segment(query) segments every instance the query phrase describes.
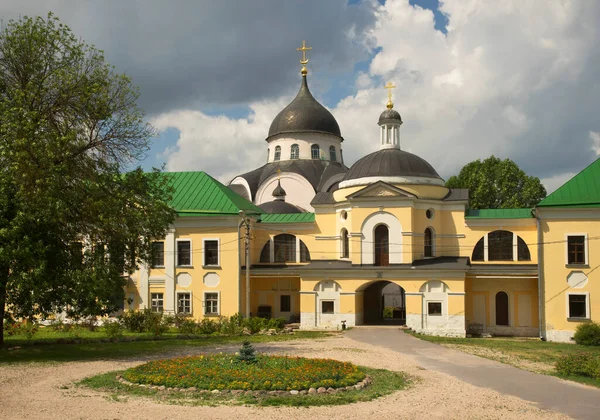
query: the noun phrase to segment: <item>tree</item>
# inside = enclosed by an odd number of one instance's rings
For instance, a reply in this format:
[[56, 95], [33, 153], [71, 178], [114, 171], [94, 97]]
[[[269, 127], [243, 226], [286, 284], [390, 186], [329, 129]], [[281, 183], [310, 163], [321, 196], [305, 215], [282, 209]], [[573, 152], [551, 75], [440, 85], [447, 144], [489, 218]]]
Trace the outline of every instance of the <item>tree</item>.
[[451, 176], [445, 184], [450, 188], [469, 188], [469, 207], [475, 209], [512, 208], [531, 208], [538, 204], [546, 195], [546, 190], [537, 177], [529, 176], [523, 171], [510, 159], [501, 160], [493, 156], [482, 161], [478, 160], [469, 163], [462, 168], [458, 176]]
[[[150, 259], [152, 238], [162, 238], [176, 215], [168, 204], [171, 192], [167, 179], [157, 170], [145, 174], [140, 168], [129, 171], [148, 149], [149, 139], [154, 133], [152, 127], [143, 121], [143, 113], [136, 105], [138, 93], [127, 76], [118, 73], [105, 62], [102, 52], [80, 41], [51, 13], [46, 19], [25, 17], [9, 23], [0, 35], [0, 318], [42, 316], [64, 310], [72, 316], [100, 315], [114, 311], [124, 299], [125, 274]], [[4, 343], [0, 329], [0, 346]]]

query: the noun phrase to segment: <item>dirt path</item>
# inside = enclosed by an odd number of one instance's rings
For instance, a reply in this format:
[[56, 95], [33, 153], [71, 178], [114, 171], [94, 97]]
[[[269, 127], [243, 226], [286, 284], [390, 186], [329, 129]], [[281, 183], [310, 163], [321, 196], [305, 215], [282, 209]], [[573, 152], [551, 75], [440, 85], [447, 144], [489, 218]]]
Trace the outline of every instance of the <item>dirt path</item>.
[[[268, 408], [219, 406], [215, 407], [191, 407], [161, 404], [149, 399], [134, 397], [113, 398], [107, 394], [75, 386], [74, 382], [86, 377], [109, 371], [122, 369], [139, 364], [144, 360], [77, 362], [49, 365], [32, 365], [0, 366], [0, 419], [180, 419], [194, 418], [231, 419], [259, 418], [264, 419], [300, 418], [321, 419], [353, 419], [357, 418], [396, 419], [438, 418], [451, 419], [564, 419], [569, 417], [556, 413], [540, 410], [531, 403], [487, 389], [473, 386], [445, 374], [423, 370], [410, 359], [390, 350], [355, 341], [342, 336], [336, 338], [306, 341], [296, 341], [258, 345], [257, 349], [264, 352], [313, 357], [326, 357], [355, 363], [371, 367], [406, 372], [419, 380], [409, 389], [373, 401], [343, 406], [305, 408]], [[224, 346], [212, 350], [225, 351], [238, 347]]]

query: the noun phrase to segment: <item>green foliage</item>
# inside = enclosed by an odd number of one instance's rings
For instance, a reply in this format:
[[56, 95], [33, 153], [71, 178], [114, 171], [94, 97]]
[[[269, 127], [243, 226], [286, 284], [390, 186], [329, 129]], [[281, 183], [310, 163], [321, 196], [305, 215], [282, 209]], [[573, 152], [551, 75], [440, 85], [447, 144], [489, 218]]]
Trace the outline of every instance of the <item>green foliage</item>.
[[178, 323], [178, 324], [177, 328], [180, 333], [185, 334], [194, 334], [196, 333], [198, 329], [198, 325], [193, 319], [189, 318], [182, 318]]
[[20, 325], [20, 332], [26, 336], [27, 340], [31, 340], [39, 330], [39, 326], [36, 324], [32, 322], [26, 322]]
[[[25, 17], [8, 23], [0, 33], [0, 184], [0, 319], [4, 317], [6, 308], [16, 317], [29, 318], [65, 310], [69, 316], [77, 318], [107, 314], [117, 309], [124, 299], [125, 272], [132, 272], [140, 263], [150, 260], [152, 239], [163, 237], [175, 214], [168, 204], [172, 190], [158, 170], [146, 175], [140, 168], [127, 172], [147, 150], [154, 130], [143, 121], [143, 114], [136, 104], [138, 93], [127, 76], [117, 73], [106, 63], [102, 52], [84, 43], [50, 13], [46, 19]], [[85, 237], [94, 245], [85, 249], [73, 246]]]
[[284, 318], [281, 317], [277, 318], [273, 318], [269, 319], [267, 325], [267, 329], [274, 329], [278, 331], [281, 331], [285, 326], [287, 322], [288, 321]]
[[252, 345], [249, 341], [244, 341], [241, 346], [239, 350], [238, 359], [239, 360], [245, 363], [257, 363], [258, 359], [257, 358], [256, 351]]
[[124, 333], [124, 329], [120, 322], [118, 321], [106, 321], [103, 326], [106, 334], [108, 338], [115, 339], [117, 339], [123, 337]]
[[234, 316], [230, 318], [224, 317], [219, 317], [219, 325], [220, 325], [219, 329], [222, 334], [233, 336], [231, 335], [238, 335], [242, 334], [243, 330], [243, 326], [241, 322], [239, 322], [244, 320]]
[[559, 374], [567, 376], [576, 375], [592, 378], [596, 380], [600, 380], [600, 356], [584, 353], [577, 354], [574, 354], [563, 356], [556, 362], [555, 366], [556, 370]]
[[589, 346], [600, 346], [600, 324], [595, 322], [589, 322], [587, 323], [583, 323], [578, 325], [575, 332], [574, 337], [575, 342], [580, 345]]
[[145, 320], [146, 318], [145, 311], [126, 311], [118, 318], [125, 328], [125, 329], [131, 332], [136, 332], [140, 333], [145, 331]]
[[271, 390], [298, 390], [322, 387], [340, 387], [353, 385], [365, 378], [365, 372], [351, 363], [327, 359], [313, 359], [294, 357], [257, 355], [255, 362], [248, 363], [235, 355], [217, 354], [154, 361], [126, 370], [122, 377], [134, 383], [185, 388], [193, 387], [210, 390], [216, 389]]
[[458, 176], [451, 176], [446, 183], [447, 188], [469, 188], [469, 206], [473, 209], [518, 208], [531, 208], [538, 204], [546, 195], [546, 191], [539, 178], [527, 175], [510, 159], [501, 160], [492, 156], [482, 161], [478, 160], [469, 163], [462, 168]]
[[147, 309], [143, 311], [145, 319], [144, 320], [144, 331], [150, 332], [155, 336], [161, 336], [169, 330], [169, 326], [171, 321], [171, 317], [165, 317], [162, 313], [158, 312], [154, 312]]
[[197, 332], [200, 334], [207, 335], [211, 335], [219, 331], [220, 325], [216, 322], [213, 320], [209, 318], [203, 318], [198, 324]]
[[257, 317], [252, 317], [247, 319], [246, 319], [244, 323], [245, 328], [247, 328], [251, 335], [252, 334], [256, 334], [263, 330], [267, 328], [268, 319]]
[[387, 306], [389, 307], [384, 307], [383, 314], [383, 318], [393, 318], [393, 307], [391, 307]]

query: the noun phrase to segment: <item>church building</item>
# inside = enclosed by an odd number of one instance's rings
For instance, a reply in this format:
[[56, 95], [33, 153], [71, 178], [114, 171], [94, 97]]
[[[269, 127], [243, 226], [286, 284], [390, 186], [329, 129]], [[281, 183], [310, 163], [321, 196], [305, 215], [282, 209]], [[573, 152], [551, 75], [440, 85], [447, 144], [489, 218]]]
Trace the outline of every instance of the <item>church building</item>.
[[473, 334], [541, 337], [548, 340], [570, 341], [578, 324], [600, 319], [600, 272], [595, 270], [600, 263], [600, 159], [592, 164], [532, 209], [469, 209], [468, 190], [447, 188], [443, 179], [425, 159], [402, 149], [402, 116], [393, 106], [389, 82], [388, 104], [379, 116], [373, 115], [372, 152], [347, 167], [343, 157], [344, 134], [332, 114], [314, 98], [309, 89], [306, 53], [310, 48], [303, 43], [300, 88], [296, 97], [275, 117], [266, 136], [267, 160], [263, 166], [233, 178], [226, 187], [204, 172], [165, 172], [175, 190], [172, 204], [179, 216], [165, 237], [155, 240], [153, 262], [129, 277], [126, 308], [189, 314], [197, 319], [241, 314], [270, 317], [283, 317], [305, 329], [338, 329], [360, 325], [405, 325], [421, 333], [450, 336]]

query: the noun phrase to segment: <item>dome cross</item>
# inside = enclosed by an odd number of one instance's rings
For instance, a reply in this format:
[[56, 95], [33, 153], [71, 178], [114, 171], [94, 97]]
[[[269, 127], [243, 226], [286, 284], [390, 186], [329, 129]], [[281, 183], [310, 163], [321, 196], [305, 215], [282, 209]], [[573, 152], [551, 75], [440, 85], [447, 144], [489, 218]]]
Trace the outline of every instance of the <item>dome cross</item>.
[[392, 109], [393, 108], [392, 95], [392, 89], [396, 88], [396, 86], [391, 83], [393, 82], [389, 82], [383, 87], [388, 90], [388, 101], [386, 105], [386, 106], [388, 109]]
[[308, 47], [306, 46], [306, 42], [304, 39], [302, 42], [302, 47], [298, 48], [297, 47], [297, 51], [301, 51], [302, 53], [302, 58], [299, 62], [303, 65], [301, 71], [302, 75], [306, 75], [307, 74], [307, 70], [306, 65], [309, 61], [306, 57], [306, 51], [308, 51], [312, 50], [312, 47]]

